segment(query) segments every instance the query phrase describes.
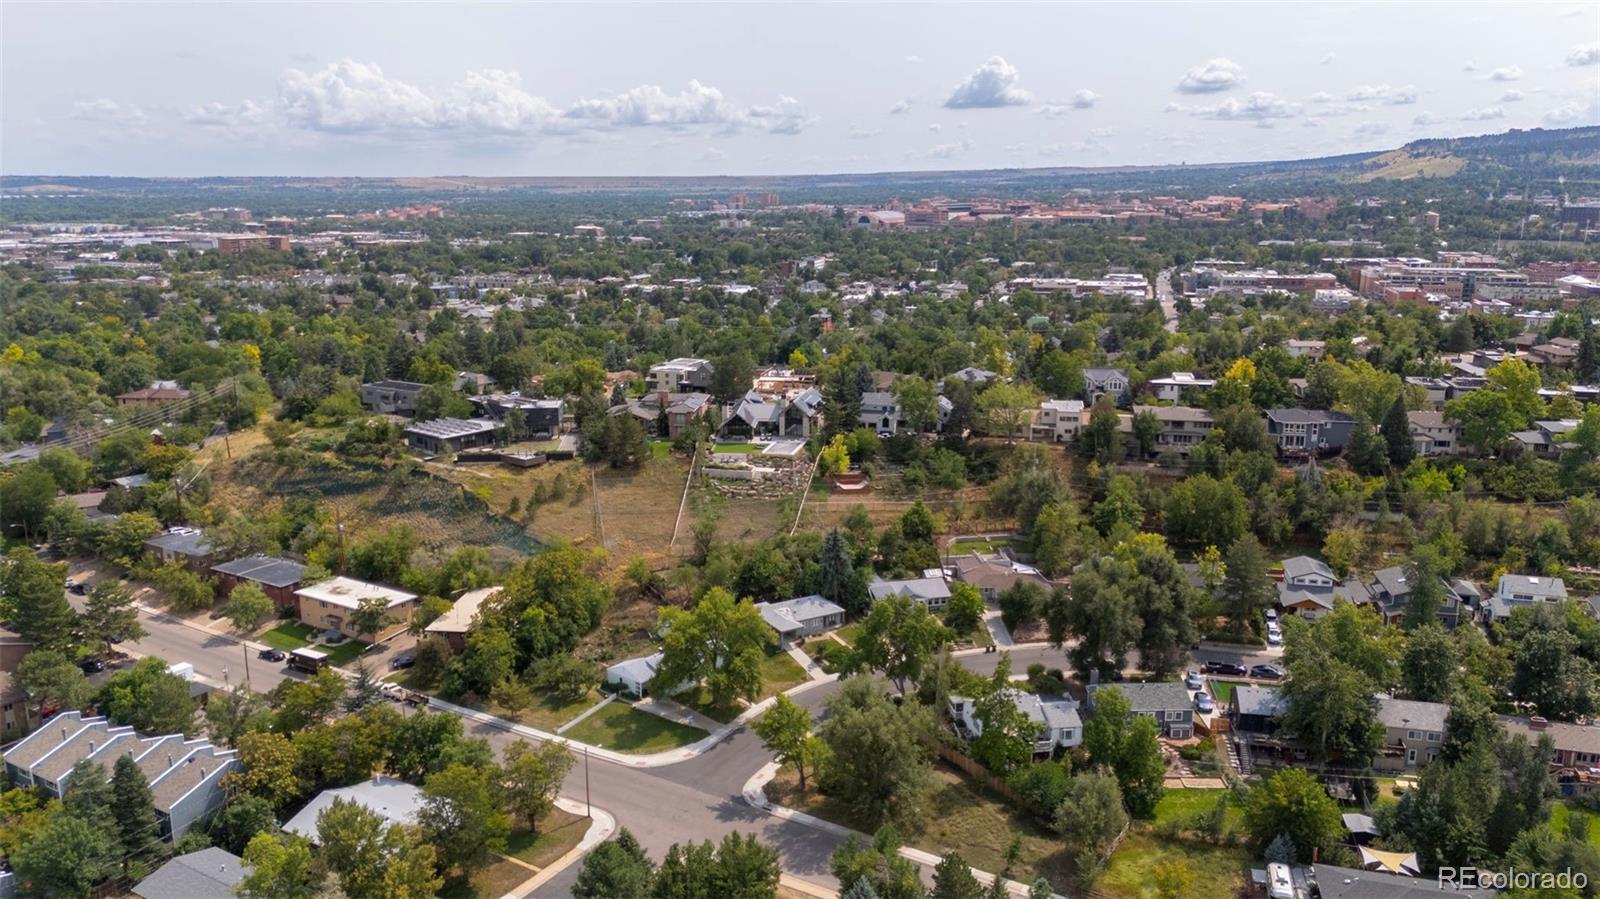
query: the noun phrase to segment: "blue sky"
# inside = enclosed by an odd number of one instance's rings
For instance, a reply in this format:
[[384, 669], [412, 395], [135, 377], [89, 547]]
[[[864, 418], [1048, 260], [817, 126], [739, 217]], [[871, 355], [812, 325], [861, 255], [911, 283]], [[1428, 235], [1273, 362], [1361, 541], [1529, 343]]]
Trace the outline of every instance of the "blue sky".
[[7, 174], [227, 175], [743, 174], [1201, 162], [1300, 157], [1391, 147], [1419, 137], [1485, 133], [1521, 127], [1600, 124], [1600, 3], [1563, 0], [1549, 3], [1221, 4], [617, 4], [5, 3], [0, 10], [0, 169]]

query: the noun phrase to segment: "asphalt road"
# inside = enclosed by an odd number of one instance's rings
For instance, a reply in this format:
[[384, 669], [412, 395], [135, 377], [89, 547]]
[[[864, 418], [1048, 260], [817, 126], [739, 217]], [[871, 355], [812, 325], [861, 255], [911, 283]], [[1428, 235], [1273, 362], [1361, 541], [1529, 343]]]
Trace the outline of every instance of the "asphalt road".
[[1178, 329], [1179, 319], [1175, 304], [1175, 298], [1170, 285], [1170, 280], [1174, 270], [1169, 268], [1161, 271], [1158, 275], [1155, 286], [1155, 295], [1165, 318], [1164, 329], [1170, 333], [1176, 333]]

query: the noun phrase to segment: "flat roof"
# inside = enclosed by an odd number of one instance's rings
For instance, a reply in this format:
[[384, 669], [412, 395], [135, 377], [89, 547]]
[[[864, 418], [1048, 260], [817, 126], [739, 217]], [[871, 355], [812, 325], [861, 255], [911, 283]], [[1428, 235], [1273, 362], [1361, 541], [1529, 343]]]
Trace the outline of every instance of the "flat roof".
[[422, 422], [417, 422], [405, 428], [404, 434], [417, 434], [447, 439], [494, 431], [501, 427], [500, 423], [491, 419], [470, 419], [443, 418]]
[[482, 603], [502, 590], [501, 586], [493, 586], [467, 592], [457, 599], [450, 609], [428, 624], [424, 630], [429, 633], [465, 633], [469, 631]]
[[292, 560], [261, 555], [255, 555], [212, 566], [213, 571], [275, 587], [286, 587], [298, 584], [304, 575], [306, 565]]
[[418, 787], [397, 779], [381, 776], [351, 786], [325, 790], [317, 795], [299, 812], [282, 826], [285, 831], [316, 841], [318, 837], [317, 819], [322, 812], [338, 799], [354, 802], [381, 816], [387, 824], [415, 824], [423, 801], [422, 792]]
[[371, 598], [382, 598], [390, 608], [416, 600], [416, 595], [392, 588], [343, 576], [337, 576], [327, 580], [295, 590], [295, 595], [308, 599], [326, 603], [353, 610], [359, 607], [362, 601]]

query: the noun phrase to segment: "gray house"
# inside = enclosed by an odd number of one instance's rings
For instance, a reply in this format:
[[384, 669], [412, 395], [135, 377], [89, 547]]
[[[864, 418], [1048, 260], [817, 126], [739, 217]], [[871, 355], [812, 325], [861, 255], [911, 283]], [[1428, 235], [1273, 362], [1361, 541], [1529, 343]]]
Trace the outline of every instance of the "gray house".
[[1091, 405], [1102, 396], [1109, 396], [1117, 406], [1127, 405], [1131, 398], [1131, 381], [1127, 369], [1106, 367], [1091, 367], [1081, 370], [1084, 381], [1084, 402]]
[[404, 430], [407, 447], [413, 451], [431, 455], [448, 451], [452, 452], [494, 446], [503, 428], [503, 424], [492, 419], [467, 419], [443, 418], [424, 422], [416, 422]]
[[415, 382], [395, 380], [382, 380], [363, 384], [360, 391], [362, 404], [373, 412], [411, 415], [415, 414], [418, 398], [427, 385]]
[[536, 439], [549, 439], [560, 433], [565, 405], [563, 399], [550, 399], [526, 397], [516, 394], [491, 394], [468, 398], [484, 418], [505, 422], [513, 413], [520, 417], [518, 435]]
[[918, 578], [895, 580], [888, 580], [875, 576], [868, 588], [870, 597], [875, 601], [894, 596], [907, 596], [924, 605], [931, 611], [942, 611], [948, 603], [951, 594], [947, 583], [942, 576], [929, 576]]
[[1128, 698], [1133, 715], [1151, 717], [1159, 724], [1161, 735], [1173, 739], [1187, 739], [1193, 736], [1193, 702], [1185, 685], [1180, 682], [1157, 683], [1091, 684], [1088, 699], [1091, 713], [1095, 705], [1095, 697], [1099, 690], [1115, 688]]
[[[1408, 581], [1409, 574], [1405, 566], [1391, 566], [1373, 572], [1373, 582], [1366, 586], [1373, 603], [1382, 614], [1386, 624], [1396, 624], [1403, 618], [1414, 591], [1414, 585]], [[1459, 622], [1462, 608], [1472, 598], [1458, 593], [1458, 584], [1440, 578], [1440, 586], [1443, 598], [1438, 617], [1445, 626], [1453, 628]]]
[[1316, 454], [1334, 454], [1343, 450], [1349, 440], [1355, 420], [1348, 414], [1332, 411], [1289, 408], [1267, 410], [1266, 415], [1269, 434], [1273, 437], [1280, 455], [1301, 456]]
[[1562, 578], [1512, 574], [1505, 574], [1500, 579], [1495, 594], [1489, 598], [1486, 604], [1486, 615], [1492, 621], [1503, 621], [1509, 618], [1513, 609], [1538, 603], [1559, 603], [1568, 600], [1568, 591]]
[[840, 626], [844, 623], [845, 609], [821, 596], [815, 594], [777, 602], [764, 602], [754, 604], [762, 617], [784, 643], [823, 632]]
[[217, 847], [209, 847], [199, 851], [175, 857], [152, 873], [133, 888], [132, 893], [144, 899], [234, 899], [236, 886], [252, 871], [238, 856]]
[[1436, 758], [1442, 746], [1447, 732], [1448, 704], [1405, 700], [1382, 696], [1377, 701], [1376, 718], [1384, 729], [1382, 747], [1373, 762], [1374, 769], [1391, 772], [1414, 771]]

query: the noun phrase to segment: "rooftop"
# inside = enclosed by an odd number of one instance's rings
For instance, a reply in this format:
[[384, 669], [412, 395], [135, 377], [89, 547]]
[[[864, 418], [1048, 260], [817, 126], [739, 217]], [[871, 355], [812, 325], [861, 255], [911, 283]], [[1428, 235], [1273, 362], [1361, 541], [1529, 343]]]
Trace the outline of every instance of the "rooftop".
[[457, 599], [450, 609], [428, 624], [424, 630], [428, 633], [465, 633], [470, 630], [483, 602], [498, 593], [503, 589], [497, 585], [467, 592]]
[[318, 836], [317, 817], [336, 800], [354, 802], [382, 817], [386, 824], [415, 824], [423, 801], [422, 793], [419, 788], [403, 781], [381, 776], [347, 787], [325, 790], [317, 795], [298, 813], [283, 825], [284, 830], [315, 841]]
[[305, 565], [292, 560], [261, 555], [253, 555], [211, 567], [213, 571], [275, 587], [287, 587], [297, 585], [303, 577]]
[[362, 601], [371, 598], [380, 598], [386, 601], [388, 607], [392, 608], [417, 599], [415, 595], [403, 591], [342, 576], [337, 576], [324, 581], [296, 590], [295, 595], [308, 599], [327, 603], [352, 610], [357, 609]]
[[175, 857], [137, 884], [132, 891], [134, 895], [149, 899], [233, 899], [236, 887], [249, 871], [240, 858], [218, 847], [209, 847], [199, 851]]
[[412, 424], [404, 429], [405, 434], [417, 434], [445, 439], [460, 437], [495, 431], [500, 427], [500, 423], [491, 419], [467, 419], [443, 418]]

